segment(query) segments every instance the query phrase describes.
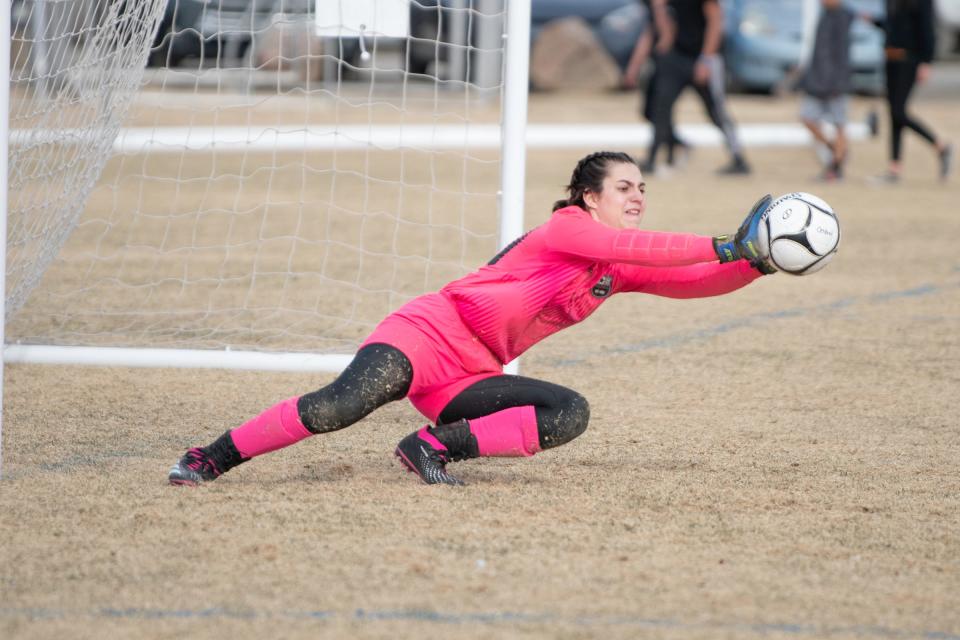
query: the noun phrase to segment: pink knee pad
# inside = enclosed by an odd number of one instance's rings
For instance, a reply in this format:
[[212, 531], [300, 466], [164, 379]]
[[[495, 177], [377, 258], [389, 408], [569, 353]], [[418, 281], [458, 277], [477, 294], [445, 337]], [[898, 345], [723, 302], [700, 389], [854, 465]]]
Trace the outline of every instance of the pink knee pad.
[[480, 418], [468, 420], [471, 432], [476, 438], [480, 456], [497, 457], [529, 457], [540, 451], [539, 438], [534, 406], [523, 406], [506, 409]]
[[297, 408], [298, 396], [281, 402], [240, 426], [231, 431], [231, 438], [243, 458], [247, 459], [288, 446], [313, 435], [301, 422]]

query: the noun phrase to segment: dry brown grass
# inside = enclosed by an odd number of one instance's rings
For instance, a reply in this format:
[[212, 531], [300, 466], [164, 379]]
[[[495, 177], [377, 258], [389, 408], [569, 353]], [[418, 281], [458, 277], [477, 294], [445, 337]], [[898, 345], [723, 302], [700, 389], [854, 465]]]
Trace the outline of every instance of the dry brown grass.
[[[585, 323], [536, 347], [524, 359], [522, 372], [582, 390], [592, 404], [591, 428], [574, 443], [527, 460], [479, 460], [455, 465], [467, 488], [426, 487], [403, 472], [390, 454], [396, 441], [422, 422], [405, 402], [385, 407], [360, 424], [248, 463], [209, 486], [184, 491], [166, 486], [165, 471], [187, 446], [202, 444], [282, 398], [313, 389], [329, 378], [305, 375], [24, 366], [8, 366], [5, 374], [4, 477], [0, 485], [0, 637], [247, 637], [680, 638], [891, 638], [960, 636], [960, 368], [960, 288], [958, 183], [938, 184], [930, 154], [910, 138], [905, 182], [894, 190], [866, 187], [865, 176], [883, 167], [884, 141], [857, 143], [847, 183], [815, 185], [812, 153], [802, 149], [758, 149], [749, 154], [757, 172], [748, 180], [721, 180], [711, 173], [724, 159], [720, 150], [699, 150], [685, 172], [667, 180], [651, 179], [647, 227], [713, 233], [730, 231], [759, 193], [804, 189], [818, 192], [840, 212], [845, 236], [842, 251], [828, 270], [809, 278], [771, 277], [731, 296], [689, 302], [621, 295]], [[542, 221], [582, 149], [529, 153], [528, 225]], [[531, 106], [532, 120], [586, 117], [632, 122], [633, 98], [537, 96]], [[747, 97], [732, 104], [740, 120], [792, 121], [795, 104]], [[916, 109], [960, 142], [955, 101], [927, 101]], [[684, 102], [681, 118], [700, 118], [696, 103]]]

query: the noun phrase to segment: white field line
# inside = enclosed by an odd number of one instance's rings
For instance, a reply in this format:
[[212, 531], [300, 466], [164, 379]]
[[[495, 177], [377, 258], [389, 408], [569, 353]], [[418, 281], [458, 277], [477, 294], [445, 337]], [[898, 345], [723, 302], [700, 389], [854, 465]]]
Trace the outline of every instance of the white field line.
[[[498, 125], [374, 125], [342, 125], [336, 129], [319, 126], [303, 127], [273, 126], [251, 127], [163, 127], [122, 129], [114, 140], [113, 152], [127, 154], [196, 151], [274, 151], [396, 149], [401, 148], [434, 149], [494, 149], [500, 147], [500, 129]], [[625, 123], [621, 124], [529, 124], [526, 129], [527, 149], [582, 148], [643, 148], [651, 141], [652, 129], [648, 124]], [[743, 145], [750, 147], [804, 146], [812, 144], [812, 136], [798, 123], [765, 123], [739, 125], [738, 133]], [[13, 130], [10, 135], [11, 146], [76, 143], [92, 143], [96, 130]], [[723, 138], [718, 129], [707, 124], [692, 124], [678, 126], [680, 135], [695, 146], [722, 146]], [[864, 140], [870, 135], [864, 123], [848, 123], [846, 130], [850, 140]]]

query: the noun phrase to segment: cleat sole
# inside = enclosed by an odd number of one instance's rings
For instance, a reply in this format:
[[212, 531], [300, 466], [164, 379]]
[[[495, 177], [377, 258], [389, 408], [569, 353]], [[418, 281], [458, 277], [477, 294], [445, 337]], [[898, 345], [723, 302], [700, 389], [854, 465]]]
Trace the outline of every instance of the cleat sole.
[[418, 476], [419, 479], [425, 483], [426, 481], [421, 474], [417, 471], [415, 467], [401, 451], [398, 447], [394, 453], [404, 467], [408, 473], [413, 473]]

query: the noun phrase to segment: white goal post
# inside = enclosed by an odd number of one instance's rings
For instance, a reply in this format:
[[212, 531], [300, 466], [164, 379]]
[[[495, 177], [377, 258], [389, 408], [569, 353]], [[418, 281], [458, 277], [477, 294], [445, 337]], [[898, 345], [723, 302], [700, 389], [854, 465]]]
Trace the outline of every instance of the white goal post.
[[[5, 308], [0, 317], [4, 362], [339, 372], [376, 322], [405, 301], [472, 270], [522, 233], [531, 0], [16, 0], [6, 4], [0, 28], [11, 46], [1, 67], [9, 75], [0, 98], [9, 148], [4, 154]], [[410, 19], [398, 33], [398, 10]]]
[[[521, 233], [530, 3], [493, 0], [412, 3], [471, 33], [464, 35], [439, 24], [424, 69], [411, 70], [412, 49], [425, 46], [424, 33], [414, 33], [398, 46], [396, 33], [378, 33], [375, 13], [411, 7], [409, 0], [316, 0], [313, 15], [275, 12], [261, 22], [252, 13], [230, 36], [251, 38], [244, 60], [227, 60], [222, 42], [192, 69], [143, 65], [163, 44], [136, 32], [161, 21], [166, 2], [142, 2], [135, 17], [107, 9], [124, 3], [22, 2], [27, 19], [15, 36], [11, 157], [18, 167], [11, 194], [6, 361], [317, 370], [341, 370], [356, 343], [381, 316], [407, 299], [476, 267], [478, 260]], [[347, 6], [352, 20], [363, 20], [363, 4], [371, 14], [366, 34], [353, 25], [343, 25], [344, 37], [330, 38], [323, 6]], [[473, 148], [494, 123], [501, 147], [491, 154]], [[471, 184], [479, 172], [500, 171], [500, 191]], [[204, 23], [228, 22], [225, 0], [218, 17], [202, 14], [195, 28], [205, 35]], [[321, 77], [288, 81], [295, 68], [312, 65]], [[191, 26], [173, 27], [167, 57]], [[358, 41], [366, 62], [344, 52]], [[144, 106], [161, 111], [153, 120], [143, 115]], [[316, 25], [312, 36], [301, 30], [308, 19]], [[450, 71], [453, 59], [460, 59], [460, 71]], [[381, 237], [377, 227], [393, 227]]]

